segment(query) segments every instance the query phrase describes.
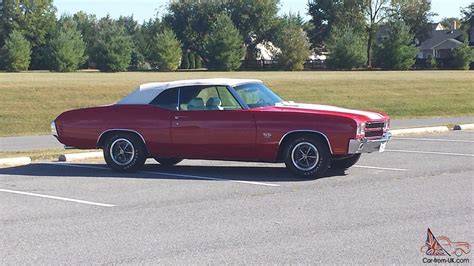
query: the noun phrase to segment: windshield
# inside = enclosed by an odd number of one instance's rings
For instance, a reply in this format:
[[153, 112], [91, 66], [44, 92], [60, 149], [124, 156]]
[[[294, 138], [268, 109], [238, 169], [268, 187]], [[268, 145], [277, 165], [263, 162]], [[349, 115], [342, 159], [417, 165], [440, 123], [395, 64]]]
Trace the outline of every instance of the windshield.
[[246, 84], [238, 86], [234, 88], [238, 94], [243, 100], [250, 108], [255, 108], [269, 106], [274, 106], [278, 103], [283, 102], [283, 100], [269, 88], [262, 84]]

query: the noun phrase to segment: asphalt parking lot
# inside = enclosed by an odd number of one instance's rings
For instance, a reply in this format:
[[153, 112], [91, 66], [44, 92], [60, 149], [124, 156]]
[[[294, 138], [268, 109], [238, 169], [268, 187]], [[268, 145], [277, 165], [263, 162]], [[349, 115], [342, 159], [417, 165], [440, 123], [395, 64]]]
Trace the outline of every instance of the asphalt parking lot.
[[474, 244], [473, 223], [474, 131], [462, 131], [445, 134], [397, 138], [388, 144], [386, 153], [364, 155], [356, 166], [344, 172], [329, 171], [326, 177], [312, 181], [294, 179], [282, 165], [230, 162], [202, 161], [185, 161], [176, 167], [167, 169], [151, 162], [142, 172], [131, 174], [120, 174], [110, 171], [100, 162], [71, 164], [43, 162], [21, 167], [0, 169], [0, 264], [105, 264], [126, 263], [221, 264], [328, 263], [332, 264], [351, 263], [365, 264], [386, 263], [421, 264], [424, 256], [419, 249], [425, 243], [427, 227], [436, 235], [446, 235], [453, 241], [466, 241]]

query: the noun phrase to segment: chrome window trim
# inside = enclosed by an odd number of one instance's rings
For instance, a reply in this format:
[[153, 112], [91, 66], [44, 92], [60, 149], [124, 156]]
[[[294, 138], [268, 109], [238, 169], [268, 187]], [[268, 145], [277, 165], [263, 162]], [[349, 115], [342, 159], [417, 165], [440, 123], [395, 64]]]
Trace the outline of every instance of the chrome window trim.
[[288, 132], [283, 135], [278, 144], [278, 146], [281, 146], [281, 144], [284, 138], [288, 135], [294, 133], [299, 133], [303, 132], [312, 133], [317, 133], [323, 136], [326, 140], [328, 144], [329, 148], [331, 154], [334, 154], [333, 153], [332, 149], [331, 144], [326, 134], [323, 133], [319, 131], [311, 130], [307, 130], [301, 129], [303, 130], [293, 130]]
[[138, 132], [134, 130], [129, 129], [117, 128], [112, 128], [114, 129], [109, 129], [102, 132], [97, 140], [96, 145], [98, 146], [100, 140], [103, 135], [109, 132], [114, 131], [123, 131], [135, 133], [140, 136], [140, 137], [145, 145], [146, 145], [146, 142], [143, 136]]

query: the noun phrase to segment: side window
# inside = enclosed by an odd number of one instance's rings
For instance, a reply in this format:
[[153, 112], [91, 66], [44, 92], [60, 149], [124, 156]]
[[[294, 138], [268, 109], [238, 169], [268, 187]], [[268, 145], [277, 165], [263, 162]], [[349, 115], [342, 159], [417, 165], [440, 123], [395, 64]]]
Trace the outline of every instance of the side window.
[[227, 87], [221, 86], [216, 88], [218, 89], [217, 90], [222, 103], [221, 107], [222, 106], [224, 110], [235, 110], [242, 109], [241, 105], [238, 102], [235, 98], [229, 91]]
[[170, 110], [174, 110], [174, 111], [178, 110], [178, 96], [179, 88], [175, 88], [173, 89], [169, 89], [164, 91], [157, 96], [150, 104], [159, 107]]
[[182, 88], [180, 94], [180, 110], [194, 111], [217, 110], [231, 110], [242, 109], [239, 104], [225, 86], [212, 86], [210, 87], [192, 87]]

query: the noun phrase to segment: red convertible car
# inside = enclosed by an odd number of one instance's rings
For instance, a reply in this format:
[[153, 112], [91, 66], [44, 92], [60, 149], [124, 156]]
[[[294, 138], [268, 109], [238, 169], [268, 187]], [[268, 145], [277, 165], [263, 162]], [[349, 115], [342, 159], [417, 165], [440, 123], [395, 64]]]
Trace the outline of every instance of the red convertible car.
[[258, 80], [234, 79], [201, 79], [154, 83], [142, 85], [120, 101], [112, 105], [68, 111], [60, 115], [51, 125], [54, 136], [67, 147], [83, 149], [103, 148], [105, 159], [109, 167], [118, 171], [134, 171], [143, 166], [147, 158], [153, 158], [161, 164], [167, 166], [178, 164], [182, 159], [203, 159], [285, 163], [289, 170], [300, 177], [315, 178], [321, 175], [329, 168], [348, 168], [357, 162], [362, 153], [382, 152], [391, 136], [389, 129], [389, 117], [383, 113], [347, 109], [323, 105], [301, 104], [285, 101]]

